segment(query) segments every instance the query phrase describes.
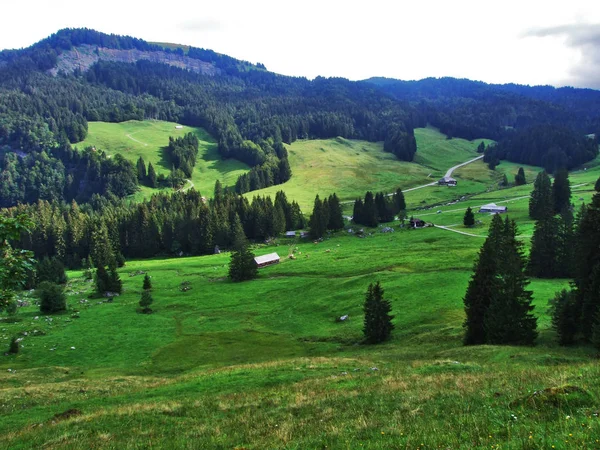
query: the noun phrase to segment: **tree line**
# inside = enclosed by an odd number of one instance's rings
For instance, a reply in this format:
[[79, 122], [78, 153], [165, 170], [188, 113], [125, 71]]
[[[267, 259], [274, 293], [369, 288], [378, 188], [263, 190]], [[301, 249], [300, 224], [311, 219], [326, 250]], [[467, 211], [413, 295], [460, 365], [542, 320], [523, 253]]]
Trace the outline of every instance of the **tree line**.
[[383, 192], [379, 192], [374, 195], [370, 190], [365, 195], [364, 200], [359, 198], [355, 200], [353, 210], [353, 221], [354, 223], [370, 227], [375, 227], [380, 223], [392, 222], [398, 214], [403, 216], [406, 209], [406, 203], [402, 192], [399, 187], [391, 196]]
[[194, 190], [169, 194], [157, 194], [147, 201], [133, 205], [115, 198], [110, 199], [95, 195], [88, 204], [79, 205], [75, 200], [69, 204], [53, 201], [42, 200], [30, 205], [21, 205], [3, 211], [10, 218], [24, 214], [31, 218], [32, 225], [29, 233], [23, 233], [16, 242], [20, 248], [32, 251], [36, 258], [41, 261], [45, 257], [58, 259], [70, 269], [81, 268], [85, 261], [91, 259], [95, 265], [107, 266], [112, 259], [118, 262], [124, 258], [146, 258], [162, 255], [197, 255], [212, 254], [216, 246], [227, 248], [233, 244], [234, 236], [233, 225], [239, 220], [248, 239], [261, 240], [279, 235], [285, 231], [304, 227], [305, 221], [299, 206], [295, 201], [290, 202], [282, 191], [277, 193], [274, 200], [270, 197], [254, 197], [251, 202], [246, 198], [225, 191], [217, 183], [214, 198], [205, 203], [200, 194]]

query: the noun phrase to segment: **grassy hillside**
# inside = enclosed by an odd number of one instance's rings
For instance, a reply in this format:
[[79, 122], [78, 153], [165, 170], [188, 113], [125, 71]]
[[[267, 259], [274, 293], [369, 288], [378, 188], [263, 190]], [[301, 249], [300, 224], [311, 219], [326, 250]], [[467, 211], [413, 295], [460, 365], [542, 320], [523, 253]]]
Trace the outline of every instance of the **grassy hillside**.
[[[444, 135], [432, 128], [415, 129], [418, 148], [414, 163], [401, 162], [392, 154], [383, 152], [383, 144], [339, 138], [324, 140], [297, 141], [288, 146], [290, 164], [293, 172], [292, 179], [283, 185], [270, 187], [247, 195], [273, 195], [279, 190], [283, 189], [289, 198], [296, 199], [304, 211], [310, 211], [316, 194], [323, 197], [335, 192], [341, 200], [349, 201], [365, 194], [366, 190], [391, 192], [399, 187], [405, 189], [429, 183], [442, 177], [450, 167], [478, 156], [476, 150], [481, 140], [469, 141], [458, 139], [447, 140]], [[484, 191], [487, 186], [482, 182], [461, 184], [457, 190], [449, 191], [446, 187], [425, 192], [415, 191], [412, 201], [414, 207], [422, 202], [431, 203], [453, 198], [455, 194]]]
[[[490, 215], [480, 214], [481, 226], [467, 230], [461, 225], [465, 207], [509, 199], [510, 217], [517, 219], [526, 242], [532, 226], [526, 215], [530, 185], [477, 195], [467, 200], [418, 212], [427, 220], [451, 229], [400, 230], [386, 235], [377, 231], [361, 240], [344, 231], [320, 243], [280, 240], [272, 245], [255, 247], [256, 255], [277, 251], [284, 258], [281, 264], [262, 269], [258, 280], [236, 284], [227, 281], [228, 254], [163, 260], [130, 261], [120, 272], [126, 292], [112, 303], [86, 297], [91, 288], [78, 272], [69, 273], [69, 313], [48, 318], [40, 315], [34, 305], [20, 309], [16, 323], [3, 318], [0, 324], [0, 343], [17, 334], [24, 338], [20, 355], [0, 358], [0, 447], [5, 448], [340, 448], [599, 448], [600, 369], [592, 349], [557, 347], [547, 312], [547, 300], [569, 280], [532, 280], [540, 336], [536, 347], [462, 346], [463, 297]], [[362, 337], [362, 304], [368, 283], [380, 280], [396, 317], [392, 341], [378, 346], [358, 345]], [[600, 168], [573, 173], [571, 183], [578, 186], [572, 200], [589, 199]], [[136, 313], [143, 278], [138, 271], [147, 271], [153, 278], [154, 315]], [[334, 319], [347, 313], [350, 319], [340, 323]], [[186, 281], [192, 289], [183, 293], [180, 286]], [[297, 259], [285, 258], [294, 251]], [[33, 301], [27, 292], [22, 299]], [[454, 233], [452, 229], [476, 235]]]
[[[178, 130], [175, 123], [159, 121], [129, 121], [120, 123], [90, 122], [88, 136], [78, 147], [94, 146], [105, 151], [109, 154], [119, 153], [135, 163], [141, 155], [147, 164], [151, 162], [157, 172], [168, 175], [171, 169], [171, 165], [164, 155], [163, 150], [168, 144], [169, 136], [177, 137], [193, 131], [200, 141], [197, 163], [194, 169], [191, 180], [195, 188], [200, 191], [203, 195], [212, 196], [215, 180], [220, 180], [224, 186], [233, 186], [238, 177], [249, 169], [247, 165], [236, 160], [222, 160], [218, 153], [217, 144], [211, 136], [202, 129], [184, 126]], [[136, 199], [146, 197], [157, 190], [141, 186], [141, 191], [133, 197]]]

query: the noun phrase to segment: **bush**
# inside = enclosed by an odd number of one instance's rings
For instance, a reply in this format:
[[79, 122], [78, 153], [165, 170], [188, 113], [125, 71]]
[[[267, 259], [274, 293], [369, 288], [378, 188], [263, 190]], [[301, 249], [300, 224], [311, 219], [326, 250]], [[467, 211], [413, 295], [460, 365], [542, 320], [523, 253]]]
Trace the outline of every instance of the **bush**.
[[40, 300], [40, 313], [49, 314], [66, 311], [67, 307], [66, 302], [66, 296], [64, 292], [64, 288], [60, 285], [49, 282], [42, 282], [38, 287], [36, 291], [36, 295]]
[[153, 299], [151, 295], [150, 291], [147, 290], [142, 293], [141, 298], [139, 304], [142, 309], [142, 312], [148, 314], [152, 312], [152, 310], [149, 306], [153, 303]]
[[54, 257], [50, 258], [45, 257], [40, 261], [38, 263], [36, 269], [36, 283], [49, 282], [60, 284], [64, 284], [67, 282], [67, 278], [64, 265], [60, 260]]
[[15, 354], [19, 353], [20, 347], [20, 345], [17, 337], [13, 337], [11, 340], [8, 351], [9, 354]]

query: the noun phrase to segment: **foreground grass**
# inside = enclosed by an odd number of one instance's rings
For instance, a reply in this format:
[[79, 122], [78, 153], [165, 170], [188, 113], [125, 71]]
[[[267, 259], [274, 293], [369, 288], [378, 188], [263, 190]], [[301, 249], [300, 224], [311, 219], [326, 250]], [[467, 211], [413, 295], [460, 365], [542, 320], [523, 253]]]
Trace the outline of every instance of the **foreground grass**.
[[[68, 289], [71, 312], [46, 319], [33, 306], [21, 308], [18, 323], [1, 322], [0, 342], [25, 331], [21, 354], [0, 359], [0, 444], [5, 448], [358, 448], [552, 448], [597, 448], [600, 369], [591, 349], [556, 347], [546, 311], [548, 299], [569, 280], [534, 280], [532, 284], [540, 331], [537, 347], [462, 347], [462, 299], [481, 240], [434, 228], [373, 234], [361, 240], [344, 232], [321, 243], [281, 241], [275, 246], [255, 248], [257, 255], [275, 251], [285, 258], [291, 250], [297, 257], [261, 271], [259, 279], [237, 285], [226, 280], [228, 255], [129, 262], [120, 272], [126, 292], [112, 303], [86, 298], [91, 286], [73, 271]], [[363, 292], [370, 281], [381, 280], [396, 316], [393, 340], [379, 346], [361, 346]], [[143, 277], [137, 271], [146, 271], [152, 276], [155, 314], [143, 315], [136, 312]], [[179, 286], [188, 281], [192, 289], [184, 293]], [[346, 313], [350, 318], [343, 323], [334, 319]], [[79, 319], [71, 317], [72, 310], [79, 310]]]
[[[234, 186], [238, 177], [249, 170], [248, 166], [234, 159], [222, 160], [218, 152], [217, 143], [203, 128], [188, 127], [176, 128], [177, 124], [171, 122], [157, 121], [129, 121], [120, 123], [90, 122], [88, 135], [85, 141], [76, 145], [80, 148], [91, 146], [104, 150], [110, 155], [119, 153], [135, 164], [141, 155], [147, 165], [151, 162], [158, 174], [162, 173], [167, 177], [172, 167], [163, 150], [168, 144], [170, 136], [179, 137], [191, 132], [199, 138], [199, 151], [196, 165], [192, 174], [191, 180], [196, 190], [200, 191], [203, 195], [212, 196], [215, 183], [218, 179], [225, 187]], [[140, 192], [135, 195], [134, 199], [139, 201], [150, 196], [159, 190], [141, 186]]]
[[[600, 367], [593, 348], [562, 348], [555, 345], [546, 304], [556, 291], [568, 286], [568, 280], [531, 280], [540, 335], [535, 347], [462, 346], [463, 297], [477, 251], [486, 233], [489, 215], [478, 215], [481, 226], [467, 230], [461, 225], [465, 207], [510, 198], [509, 217], [517, 219], [526, 244], [533, 225], [527, 220], [527, 198], [531, 185], [473, 196], [460, 202], [417, 212], [429, 221], [477, 236], [467, 236], [436, 228], [417, 230], [400, 229], [388, 234], [371, 229], [363, 240], [343, 231], [320, 243], [284, 240], [254, 249], [258, 255], [276, 251], [283, 257], [281, 264], [262, 269], [257, 280], [236, 284], [227, 281], [228, 254], [128, 262], [120, 271], [126, 292], [112, 302], [87, 297], [92, 287], [78, 272], [70, 272], [68, 314], [42, 317], [34, 304], [20, 309], [16, 322], [1, 317], [0, 340], [7, 348], [10, 336], [21, 335], [23, 348], [17, 356], [0, 356], [0, 448], [257, 448], [408, 448], [595, 449], [600, 447]], [[370, 282], [380, 280], [393, 307], [395, 329], [391, 341], [377, 346], [361, 346], [363, 293]], [[600, 167], [571, 174], [572, 185], [586, 183], [574, 192], [573, 201], [590, 198]], [[136, 313], [143, 277], [139, 272], [146, 271], [152, 276], [155, 313], [148, 315]], [[192, 289], [184, 292], [179, 288], [186, 281]], [[339, 323], [334, 319], [347, 314], [350, 319]]]

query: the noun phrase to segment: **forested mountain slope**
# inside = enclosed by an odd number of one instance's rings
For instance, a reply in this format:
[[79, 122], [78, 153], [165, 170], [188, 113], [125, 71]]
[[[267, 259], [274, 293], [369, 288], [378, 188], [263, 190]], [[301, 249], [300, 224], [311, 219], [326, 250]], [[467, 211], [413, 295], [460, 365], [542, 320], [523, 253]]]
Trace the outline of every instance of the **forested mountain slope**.
[[544, 158], [550, 150], [543, 145], [530, 157], [522, 157], [523, 153], [504, 149], [494, 155], [531, 164], [573, 167], [595, 157], [596, 145], [584, 140], [583, 135], [600, 130], [600, 94], [596, 91], [572, 89], [532, 88], [512, 85], [494, 86], [462, 80], [446, 79], [413, 82], [373, 79], [368, 82], [354, 82], [339, 78], [318, 78], [310, 80], [271, 73], [261, 64], [253, 64], [200, 48], [152, 44], [136, 38], [110, 35], [87, 29], [64, 29], [26, 49], [0, 52], [0, 205], [6, 206], [43, 199], [88, 201], [93, 194], [125, 196], [137, 189], [133, 168], [126, 160], [117, 158], [110, 163], [102, 152], [75, 154], [69, 146], [85, 139], [89, 121], [120, 122], [128, 120], [158, 119], [204, 128], [215, 138], [221, 158], [235, 158], [251, 166], [251, 172], [236, 185], [240, 193], [282, 183], [292, 176], [284, 144], [303, 139], [340, 137], [384, 142], [384, 149], [402, 160], [412, 160], [417, 149], [413, 129], [431, 122], [448, 135], [468, 138], [491, 138], [504, 143], [514, 129], [523, 131], [526, 137], [516, 142], [514, 137], [507, 145], [523, 146], [531, 126], [550, 126], [578, 144], [552, 149], [551, 156]]

